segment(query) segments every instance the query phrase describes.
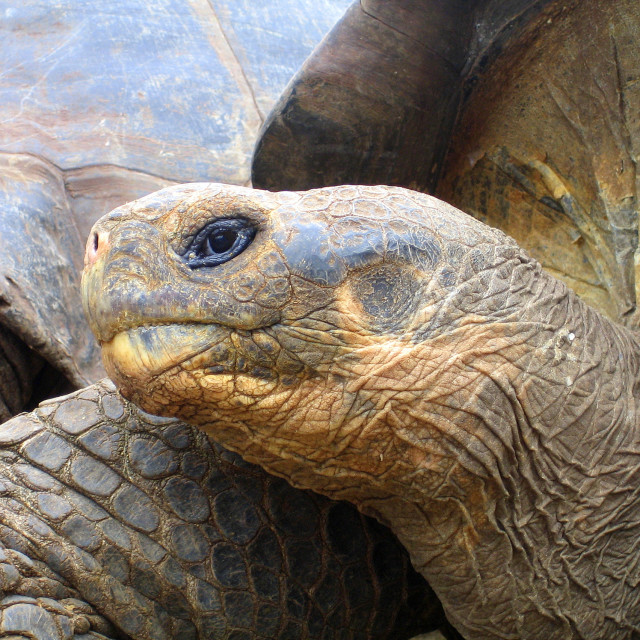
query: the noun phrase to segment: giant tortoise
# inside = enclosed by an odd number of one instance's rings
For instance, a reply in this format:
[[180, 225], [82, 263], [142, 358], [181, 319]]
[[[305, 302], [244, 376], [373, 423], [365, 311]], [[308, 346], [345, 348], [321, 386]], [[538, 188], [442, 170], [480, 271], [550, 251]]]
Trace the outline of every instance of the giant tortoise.
[[106, 370], [125, 396], [153, 414], [180, 417], [291, 484], [350, 501], [392, 528], [440, 599], [452, 624], [468, 639], [587, 640], [630, 640], [640, 634], [640, 564], [638, 560], [640, 419], [640, 338], [585, 304], [506, 235], [432, 197], [397, 187], [342, 186], [302, 192], [271, 192], [207, 183], [171, 187], [116, 210], [97, 223], [88, 245], [83, 287], [89, 321], [102, 346]]
[[[394, 557], [396, 543], [373, 522], [361, 519], [352, 508], [312, 498], [279, 484], [269, 500], [259, 498], [272, 483], [262, 472], [220, 461], [215, 444], [190, 453], [170, 440], [175, 424], [150, 428], [162, 431], [165, 444], [156, 444], [144, 418], [136, 418], [134, 408], [118, 409], [112, 392], [98, 385], [42, 408], [34, 415], [18, 417], [2, 428], [2, 541], [5, 546], [1, 633], [51, 639], [54, 626], [64, 638], [69, 625], [51, 622], [61, 607], [43, 597], [76, 598], [73, 606], [87, 607], [90, 602], [109, 619], [117, 637], [157, 637], [168, 606], [174, 637], [323, 637], [398, 637], [439, 624], [437, 601], [399, 553], [397, 566], [388, 564], [386, 546]], [[346, 6], [345, 0], [313, 2], [122, 2], [99, 5], [75, 1], [0, 3], [2, 60], [0, 97], [0, 421], [54, 393], [102, 376], [98, 350], [82, 316], [78, 282], [85, 236], [94, 219], [116, 205], [177, 181], [215, 178], [243, 184], [248, 181], [251, 146], [264, 114], [299, 63]], [[134, 528], [123, 509], [135, 509], [136, 500], [162, 502], [161, 485], [173, 484], [173, 501], [194, 499], [194, 483], [208, 483], [204, 491], [218, 522], [203, 520], [196, 528], [207, 529], [237, 518], [238, 535], [219, 529], [222, 568], [209, 569], [205, 600], [149, 569], [145, 547], [129, 548], [103, 535], [105, 529]], [[162, 527], [186, 518], [176, 531], [192, 531], [177, 546], [161, 534], [171, 562], [192, 574], [197, 570], [182, 557], [196, 530], [187, 513], [161, 516]], [[91, 492], [113, 484], [114, 474], [123, 478], [129, 500], [98, 507], [109, 496]], [[257, 519], [275, 534], [278, 544], [260, 547], [254, 537]], [[428, 623], [408, 612], [427, 598], [435, 608]], [[103, 591], [121, 582], [118, 593], [134, 599], [129, 608]], [[87, 558], [93, 553], [92, 578], [69, 559]], [[39, 440], [47, 445], [45, 456], [33, 457], [30, 442]], [[148, 613], [154, 588], [162, 592], [155, 616]], [[213, 555], [214, 539], [198, 541], [200, 552]], [[156, 480], [155, 496], [141, 497], [148, 479]], [[146, 438], [130, 440], [131, 428], [149, 432]], [[67, 455], [85, 462], [56, 466]], [[135, 631], [141, 610], [146, 617], [142, 630]], [[167, 497], [158, 512], [172, 511]], [[35, 529], [24, 524], [25, 513]]]
[[[505, 237], [424, 196], [403, 191], [351, 187], [305, 194], [275, 194], [202, 186], [172, 190], [119, 211], [99, 225], [89, 252], [88, 298], [95, 329], [104, 341], [111, 373], [127, 394], [155, 412], [181, 415], [209, 430], [249, 458], [303, 486], [351, 499], [395, 528], [443, 599], [449, 616], [468, 638], [634, 638], [640, 633], [636, 562], [637, 337], [589, 308], [538, 265], [565, 279], [584, 299], [621, 324], [636, 327], [634, 256], [637, 248], [635, 149], [637, 143], [635, 39], [639, 11], [633, 2], [378, 2], [358, 2], [302, 70], [266, 124], [254, 158], [254, 183], [274, 189], [352, 182], [388, 182], [434, 191], [515, 236], [540, 262]], [[95, 291], [106, 283], [110, 294], [100, 301]], [[142, 232], [157, 239], [154, 248], [140, 239]], [[136, 281], [115, 277], [135, 269]]]

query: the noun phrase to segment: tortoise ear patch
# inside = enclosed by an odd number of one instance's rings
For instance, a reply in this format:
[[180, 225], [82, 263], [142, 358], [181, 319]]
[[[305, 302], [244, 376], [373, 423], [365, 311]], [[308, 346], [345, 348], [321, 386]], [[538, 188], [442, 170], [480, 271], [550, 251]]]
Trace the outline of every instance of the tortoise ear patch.
[[393, 264], [387, 264], [373, 267], [354, 275], [349, 287], [352, 300], [357, 305], [362, 316], [362, 325], [375, 332], [400, 333], [412, 322], [416, 308], [415, 301], [420, 289], [418, 275], [414, 268], [409, 266]]

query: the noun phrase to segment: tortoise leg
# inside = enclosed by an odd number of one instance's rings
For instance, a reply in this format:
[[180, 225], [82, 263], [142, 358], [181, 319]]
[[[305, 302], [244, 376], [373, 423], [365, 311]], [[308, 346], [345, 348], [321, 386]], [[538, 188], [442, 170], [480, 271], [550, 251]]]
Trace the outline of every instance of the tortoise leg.
[[85, 640], [94, 639], [119, 640], [123, 637], [106, 618], [101, 615], [87, 602], [81, 599], [77, 592], [51, 568], [42, 562], [27, 555], [23, 537], [3, 524], [0, 536], [3, 540], [0, 546], [0, 636], [5, 639], [46, 640], [72, 640], [80, 636]]
[[124, 637], [119, 635], [103, 617], [97, 614], [88, 603], [74, 599], [58, 600], [51, 598], [35, 598], [14, 595], [6, 597], [0, 601], [0, 637], [6, 640], [69, 640], [119, 640]]

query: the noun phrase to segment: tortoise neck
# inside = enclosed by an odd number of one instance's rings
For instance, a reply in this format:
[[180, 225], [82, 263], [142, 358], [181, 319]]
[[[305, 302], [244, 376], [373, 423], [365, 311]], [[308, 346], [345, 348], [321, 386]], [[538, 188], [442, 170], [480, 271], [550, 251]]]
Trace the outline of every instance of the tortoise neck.
[[[472, 638], [526, 637], [530, 640], [565, 640], [569, 638], [626, 638], [615, 617], [624, 618], [623, 610], [605, 619], [600, 614], [603, 599], [623, 606], [640, 580], [640, 568], [625, 567], [625, 581], [609, 568], [632, 554], [640, 521], [636, 487], [640, 486], [640, 434], [637, 405], [640, 393], [637, 381], [640, 349], [636, 336], [598, 315], [558, 282], [537, 272], [523, 261], [520, 268], [532, 277], [518, 279], [519, 289], [510, 286], [497, 313], [471, 313], [462, 301], [481, 309], [482, 291], [471, 282], [450, 306], [459, 312], [449, 324], [434, 320], [418, 339], [375, 335], [335, 362], [327, 375], [311, 377], [268, 405], [274, 416], [265, 422], [239, 423], [238, 408], [214, 428], [227, 445], [295, 484], [353, 503], [391, 526], [411, 554], [414, 564], [435, 588], [454, 625]], [[488, 617], [485, 612], [504, 612], [504, 618]]]
[[[388, 430], [394, 433], [402, 462], [395, 465], [390, 501], [360, 501], [366, 509], [378, 511], [412, 552], [414, 564], [431, 582], [457, 628], [475, 638], [495, 638], [510, 634], [526, 638], [621, 637], [620, 625], [597, 617], [600, 600], [625, 603], [640, 578], [640, 568], [625, 568], [627, 580], [622, 582], [606, 569], [630, 553], [629, 532], [640, 528], [640, 506], [636, 498], [640, 479], [640, 422], [638, 418], [640, 345], [636, 336], [599, 315], [551, 278], [535, 281], [516, 319], [473, 324], [423, 345], [424, 352], [416, 356], [419, 382], [412, 403], [389, 410]], [[495, 624], [477, 612], [504, 609], [507, 601], [512, 615]], [[587, 566], [585, 550], [601, 561]]]

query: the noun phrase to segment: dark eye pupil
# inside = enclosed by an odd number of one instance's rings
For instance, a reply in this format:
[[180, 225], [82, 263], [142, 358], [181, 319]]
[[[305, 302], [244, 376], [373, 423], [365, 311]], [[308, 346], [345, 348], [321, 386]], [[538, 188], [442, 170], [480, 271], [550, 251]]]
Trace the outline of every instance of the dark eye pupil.
[[233, 246], [237, 238], [237, 232], [234, 230], [225, 230], [223, 231], [216, 231], [209, 235], [207, 240], [209, 245], [210, 250], [214, 253], [219, 254], [229, 251]]
[[187, 264], [191, 269], [208, 268], [224, 264], [239, 255], [250, 245], [254, 238], [257, 230], [255, 226], [245, 219], [241, 218], [218, 218], [206, 225], [193, 239], [182, 255]]

